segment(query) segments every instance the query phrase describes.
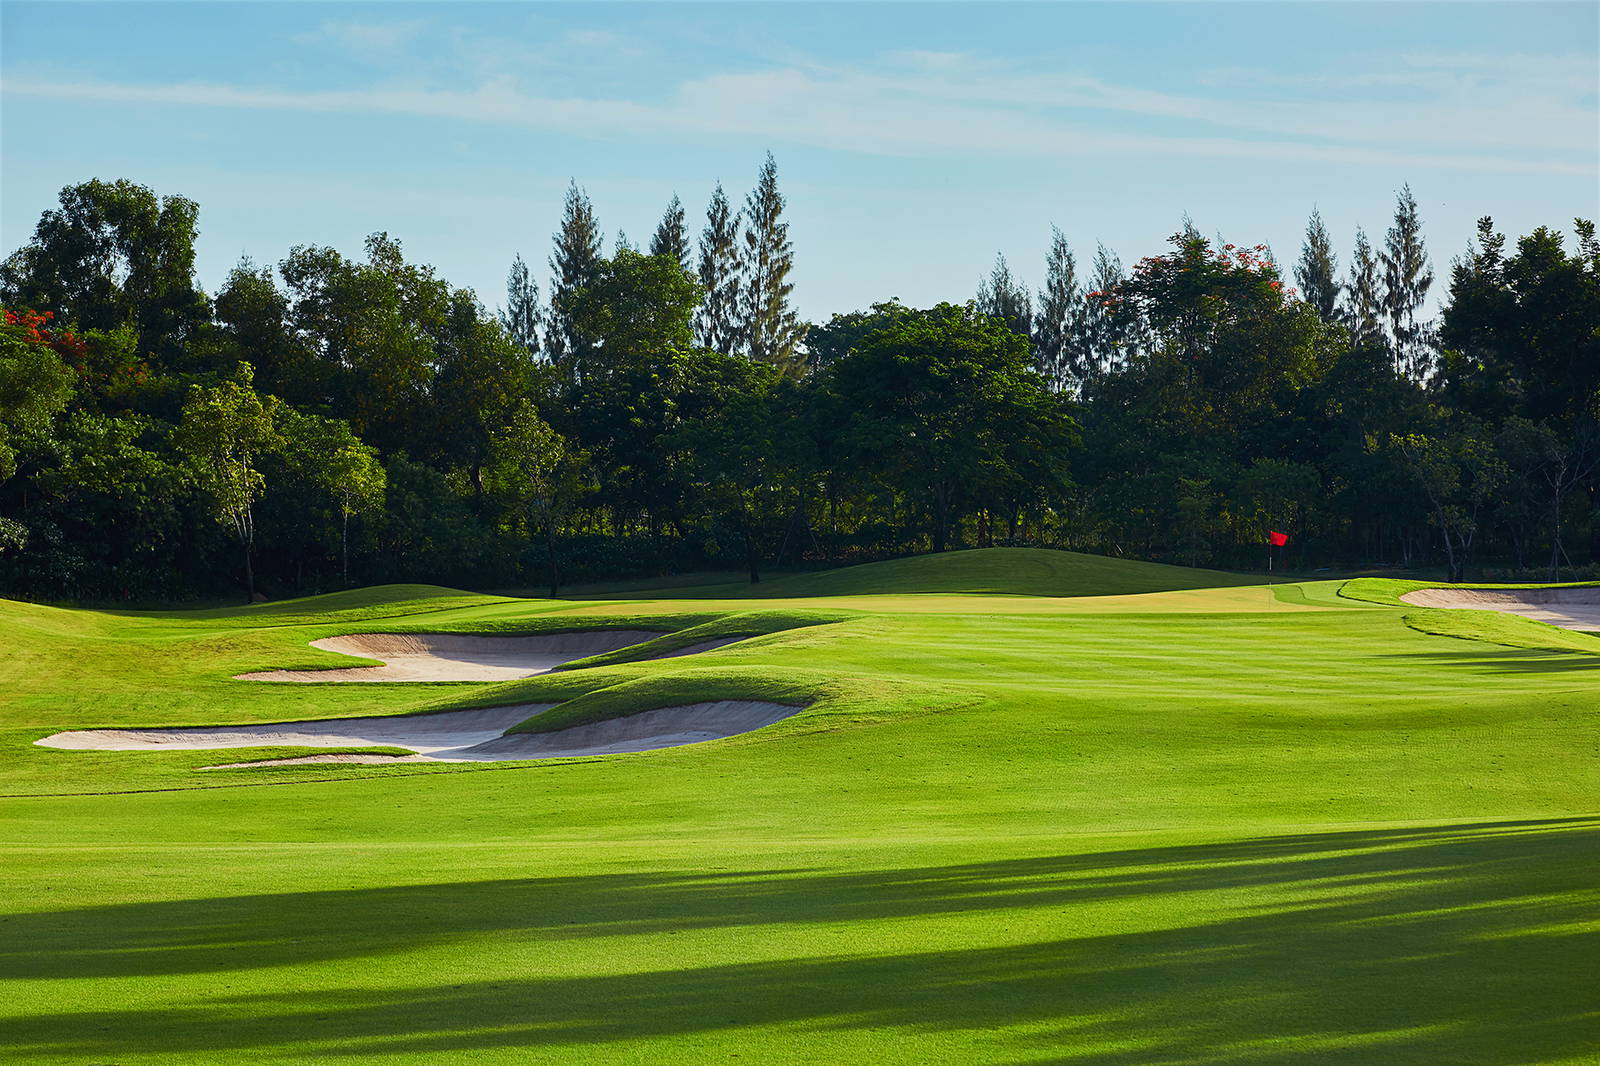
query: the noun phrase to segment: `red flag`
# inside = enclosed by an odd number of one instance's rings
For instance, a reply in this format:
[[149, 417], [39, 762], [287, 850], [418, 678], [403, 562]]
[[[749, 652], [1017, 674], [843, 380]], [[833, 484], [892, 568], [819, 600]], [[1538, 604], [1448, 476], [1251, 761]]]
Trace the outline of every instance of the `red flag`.
[[1269, 539], [1269, 543], [1273, 546], [1280, 547], [1286, 546], [1288, 539], [1288, 535], [1277, 531], [1269, 531], [1268, 535]]

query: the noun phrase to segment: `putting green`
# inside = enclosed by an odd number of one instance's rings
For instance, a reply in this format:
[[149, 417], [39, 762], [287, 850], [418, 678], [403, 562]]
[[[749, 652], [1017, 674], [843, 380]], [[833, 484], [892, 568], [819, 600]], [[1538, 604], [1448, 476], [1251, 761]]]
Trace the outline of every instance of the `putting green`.
[[[1594, 951], [1600, 938], [1600, 707], [1595, 696], [1600, 640], [1524, 620], [1366, 603], [1327, 581], [1265, 587], [1225, 575], [1058, 553], [997, 549], [785, 579], [751, 591], [728, 585], [595, 600], [522, 600], [400, 585], [238, 610], [149, 613], [70, 611], [0, 601], [7, 648], [0, 671], [0, 1060], [30, 1063], [483, 1062], [1492, 1063], [1592, 1063], [1600, 1034]], [[215, 770], [216, 751], [65, 751], [32, 743], [62, 729], [246, 724], [560, 701], [526, 728], [555, 729], [698, 700], [765, 700], [808, 707], [755, 733], [657, 752], [532, 763], [322, 764]], [[538, 633], [599, 626], [670, 631], [667, 636], [535, 678], [496, 683], [276, 684], [231, 680], [235, 673], [328, 665], [309, 641], [353, 632]], [[681, 658], [643, 656], [736, 635], [751, 638]], [[229, 760], [304, 755], [307, 751], [230, 748]]]

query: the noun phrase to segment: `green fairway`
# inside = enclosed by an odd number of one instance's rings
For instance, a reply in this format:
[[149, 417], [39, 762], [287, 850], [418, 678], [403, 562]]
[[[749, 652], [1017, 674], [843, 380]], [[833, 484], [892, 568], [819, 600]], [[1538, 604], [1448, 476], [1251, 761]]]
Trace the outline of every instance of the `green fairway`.
[[[519, 599], [402, 585], [232, 610], [145, 613], [77, 611], [0, 601], [7, 651], [0, 659], [0, 1061], [27, 1063], [1078, 1063], [1105, 1066], [1150, 1063], [1594, 1063], [1600, 1038], [1600, 639], [1518, 619], [1399, 606], [1384, 584], [1286, 583], [1060, 552], [992, 548], [786, 578], [752, 588], [724, 585], [578, 600]], [[526, 728], [543, 729], [700, 700], [744, 698], [807, 705], [802, 713], [744, 736], [642, 754], [515, 763], [202, 767], [305, 750], [61, 751], [32, 743], [61, 729], [212, 725], [563, 701]], [[596, 626], [659, 630], [663, 649], [736, 634], [751, 638], [701, 655], [641, 662], [631, 648], [529, 680], [495, 683], [281, 684], [232, 680], [241, 671], [350, 665], [310, 640], [359, 632], [528, 633]]]

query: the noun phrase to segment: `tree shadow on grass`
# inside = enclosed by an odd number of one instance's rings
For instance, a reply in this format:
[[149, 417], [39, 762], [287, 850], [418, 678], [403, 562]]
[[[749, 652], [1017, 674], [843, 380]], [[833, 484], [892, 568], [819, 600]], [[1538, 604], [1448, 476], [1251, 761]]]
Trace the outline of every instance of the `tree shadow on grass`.
[[1454, 664], [1486, 673], [1567, 673], [1600, 670], [1600, 657], [1576, 651], [1506, 649], [1498, 651], [1389, 653], [1380, 658], [1427, 663]]
[[[729, 948], [724, 961], [656, 965], [642, 973], [624, 952], [611, 972], [562, 977], [492, 966], [454, 974], [420, 973], [414, 986], [387, 990], [360, 979], [334, 991], [241, 994], [156, 1009], [70, 1009], [0, 1022], [0, 1045], [23, 1056], [77, 1056], [86, 1061], [149, 1053], [257, 1056], [293, 1046], [327, 1059], [381, 1052], [428, 1056], [475, 1050], [569, 1051], [770, 1026], [792, 1033], [895, 1029], [980, 1041], [1003, 1059], [1081, 1063], [1441, 1062], [1540, 1063], [1600, 1046], [1595, 871], [1600, 825], [1594, 818], [1316, 834], [991, 862], [841, 873], [825, 871], [657, 872], [453, 883], [118, 906], [14, 917], [6, 923], [0, 973], [29, 977], [186, 975], [406, 954], [482, 933], [525, 950], [592, 938], [719, 930]], [[731, 958], [762, 941], [740, 927], [868, 922], [850, 954], [778, 958]], [[1013, 917], [1036, 933], [1015, 946], [973, 946]], [[904, 921], [922, 919], [913, 950], [905, 950]], [[873, 921], [901, 922], [892, 942]]]

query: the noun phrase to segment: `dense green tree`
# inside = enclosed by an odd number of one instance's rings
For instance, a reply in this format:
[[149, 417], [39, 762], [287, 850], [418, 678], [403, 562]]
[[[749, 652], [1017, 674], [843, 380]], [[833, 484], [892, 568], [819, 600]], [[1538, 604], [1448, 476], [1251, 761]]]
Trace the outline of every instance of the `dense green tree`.
[[532, 395], [535, 360], [528, 350], [514, 341], [498, 322], [486, 315], [469, 289], [452, 292], [448, 309], [434, 344], [434, 370], [430, 391], [431, 403], [426, 407], [425, 436], [414, 444], [413, 452], [429, 458], [445, 469], [464, 469], [476, 494], [483, 493], [481, 472], [489, 460], [491, 435], [510, 417], [511, 412]]
[[1337, 321], [1340, 296], [1340, 286], [1337, 280], [1337, 259], [1332, 249], [1331, 239], [1319, 212], [1314, 210], [1308, 223], [1299, 261], [1296, 265], [1294, 275], [1302, 296], [1326, 322]]
[[650, 242], [649, 254], [656, 256], [666, 256], [674, 260], [686, 271], [691, 269], [690, 256], [685, 209], [679, 197], [674, 194]]
[[506, 305], [500, 317], [501, 324], [513, 342], [532, 356], [540, 352], [540, 330], [543, 317], [537, 283], [532, 277], [520, 253], [514, 259], [507, 278]]
[[1224, 505], [1253, 498], [1246, 477], [1254, 459], [1300, 462], [1297, 414], [1305, 406], [1300, 394], [1314, 384], [1332, 360], [1344, 331], [1325, 325], [1308, 305], [1289, 298], [1263, 246], [1213, 248], [1204, 238], [1178, 233], [1170, 254], [1142, 259], [1128, 279], [1092, 296], [1120, 335], [1139, 339], [1122, 366], [1102, 377], [1085, 412], [1087, 442], [1079, 479], [1090, 485], [1095, 509], [1116, 543], [1143, 543], [1148, 554], [1167, 548], [1189, 563], [1211, 561], [1225, 531], [1247, 532], [1253, 524], [1227, 512]]
[[259, 267], [245, 258], [231, 270], [215, 300], [215, 323], [208, 339], [214, 353], [211, 362], [221, 370], [249, 360], [255, 368], [255, 381], [260, 388], [293, 404], [313, 408], [327, 407], [333, 396], [340, 368], [321, 356], [310, 335], [294, 328], [290, 295], [279, 286], [271, 267]]
[[1407, 470], [1429, 503], [1430, 518], [1442, 538], [1449, 569], [1449, 582], [1463, 582], [1480, 529], [1480, 516], [1502, 487], [1508, 470], [1492, 444], [1472, 429], [1448, 429], [1437, 433], [1412, 433], [1396, 437], [1392, 442], [1405, 461]]
[[1073, 423], [1063, 403], [1031, 368], [1026, 340], [1001, 321], [972, 309], [945, 304], [908, 314], [869, 335], [854, 351], [832, 364], [826, 386], [847, 403], [848, 421], [842, 432], [858, 463], [875, 467], [885, 481], [926, 502], [932, 521], [932, 542], [935, 551], [946, 549], [953, 527], [987, 481], [1004, 472], [1016, 455], [1008, 445], [1012, 436], [1023, 430], [1036, 442], [1039, 456], [1063, 460], [1072, 443]]
[[1355, 248], [1350, 266], [1340, 318], [1357, 344], [1368, 344], [1385, 338], [1383, 323], [1384, 310], [1381, 265], [1364, 231], [1358, 227]]
[[45, 314], [7, 310], [0, 328], [0, 483], [16, 474], [19, 448], [27, 448], [29, 441], [50, 435], [53, 418], [66, 407], [74, 392], [74, 376], [56, 348], [75, 346], [75, 338], [64, 331], [53, 331]]
[[375, 450], [358, 439], [345, 421], [301, 413], [286, 405], [280, 405], [273, 413], [273, 428], [277, 437], [276, 450], [300, 478], [316, 488], [329, 501], [338, 518], [340, 572], [341, 584], [349, 584], [349, 520], [357, 515], [377, 513], [383, 506], [387, 477]]
[[157, 197], [149, 188], [132, 182], [93, 180], [62, 189], [58, 209], [44, 212], [30, 241], [0, 265], [0, 302], [9, 307], [48, 309], [85, 330], [132, 326], [138, 334], [138, 350], [165, 366], [181, 363], [187, 345], [210, 315], [207, 301], [194, 280], [194, 244], [197, 234], [198, 205], [182, 196]]
[[[889, 300], [809, 329], [786, 363], [752, 357], [739, 327], [751, 309], [747, 252], [763, 240], [793, 261], [770, 159], [746, 229], [718, 190], [694, 274], [687, 274], [675, 204], [642, 255], [619, 235], [617, 252], [603, 259], [591, 206], [574, 185], [561, 235], [590, 256], [561, 299], [570, 346], [559, 361], [538, 358], [537, 288], [515, 264], [503, 321], [377, 233], [358, 259], [321, 247], [294, 248], [276, 272], [242, 260], [225, 279], [208, 320], [183, 252], [185, 208], [123, 183], [80, 186], [5, 266], [0, 279], [71, 304], [8, 326], [0, 342], [0, 446], [0, 594], [122, 598], [212, 591], [242, 546], [251, 584], [308, 591], [362, 578], [511, 586], [548, 571], [552, 582], [743, 562], [753, 578], [789, 557], [860, 559], [951, 544], [1042, 543], [1205, 565], [1260, 566], [1264, 528], [1290, 530], [1296, 565], [1394, 562], [1412, 566], [1549, 565], [1554, 578], [1600, 557], [1600, 242], [1584, 220], [1567, 236], [1542, 228], [1511, 244], [1487, 220], [1452, 273], [1440, 320], [1441, 370], [1422, 381], [1416, 367], [1434, 364], [1432, 329], [1386, 304], [1394, 278], [1422, 294], [1427, 255], [1406, 193], [1381, 258], [1361, 235], [1343, 280], [1315, 215], [1296, 267], [1307, 298], [1294, 300], [1267, 248], [1208, 243], [1188, 220], [1170, 249], [1127, 270], [1102, 245], [1077, 295], [1077, 263], [1054, 232], [1036, 314], [1009, 326], [970, 307], [917, 310]], [[175, 250], [151, 281], [130, 264], [164, 245]], [[245, 446], [236, 442], [266, 411], [270, 427]], [[1009, 271], [990, 291], [1022, 292]]]
[[489, 483], [494, 497], [527, 520], [530, 534], [542, 535], [545, 549], [550, 598], [557, 597], [562, 582], [557, 543], [560, 527], [586, 487], [586, 459], [544, 420], [530, 402], [523, 400], [493, 438]]
[[1519, 241], [1515, 253], [1507, 256], [1504, 237], [1494, 232], [1491, 219], [1480, 220], [1477, 245], [1452, 270], [1451, 289], [1439, 332], [1445, 352], [1441, 381], [1452, 402], [1482, 417], [1499, 418], [1515, 413], [1536, 421], [1550, 420], [1564, 430], [1600, 415], [1600, 255], [1582, 250], [1586, 233], [1592, 240], [1593, 224], [1578, 219], [1580, 249], [1569, 255], [1560, 233], [1542, 226]]
[[377, 533], [378, 555], [384, 562], [386, 575], [404, 574], [410, 580], [459, 585], [504, 580], [504, 572], [490, 565], [495, 558], [493, 529], [483, 522], [478, 508], [451, 485], [451, 479], [435, 468], [399, 453], [384, 457], [386, 489], [384, 507]]
[[41, 524], [54, 528], [72, 545], [78, 566], [77, 580], [97, 595], [123, 598], [132, 592], [169, 591], [196, 548], [187, 536], [187, 517], [196, 504], [193, 470], [171, 447], [171, 426], [140, 414], [108, 415], [82, 408], [69, 413], [56, 433], [51, 460], [33, 477], [33, 512]]
[[451, 289], [429, 266], [406, 263], [400, 244], [383, 232], [366, 238], [366, 262], [350, 261], [332, 248], [296, 247], [279, 267], [293, 298], [290, 315], [298, 337], [314, 353], [329, 381], [321, 403], [307, 398], [297, 403], [349, 421], [362, 438], [386, 451], [409, 447], [435, 422], [429, 411], [431, 389], [438, 359], [439, 337], [445, 332], [451, 304]]
[[1191, 432], [1235, 432], [1256, 413], [1281, 402], [1285, 389], [1299, 388], [1317, 376], [1328, 338], [1313, 309], [1287, 298], [1275, 266], [1263, 256], [1264, 246], [1212, 248], [1204, 238], [1174, 236], [1174, 253], [1142, 260], [1132, 277], [1101, 298], [1115, 316], [1129, 321], [1128, 330], [1143, 339], [1131, 368], [1143, 380], [1162, 383], [1162, 406]]
[[545, 350], [553, 361], [559, 364], [580, 356], [588, 340], [574, 326], [572, 304], [575, 294], [593, 283], [603, 254], [603, 241], [591, 202], [575, 181], [570, 184], [566, 197], [563, 217], [555, 237], [550, 263], [552, 274], [545, 337]]
[[725, 354], [732, 354], [739, 346], [738, 326], [740, 319], [740, 266], [739, 249], [741, 218], [733, 210], [719, 182], [709, 202], [706, 225], [699, 240], [698, 274], [705, 296], [695, 322], [696, 339], [700, 346]]
[[746, 200], [743, 255], [741, 260], [742, 292], [736, 331], [742, 350], [754, 359], [775, 365], [786, 376], [799, 377], [805, 370], [800, 346], [806, 329], [789, 303], [794, 285], [788, 279], [794, 260], [788, 223], [781, 219], [786, 201], [778, 189], [776, 163], [769, 152], [759, 174], [757, 185]]
[[673, 506], [676, 490], [657, 441], [673, 427], [675, 397], [680, 386], [684, 361], [693, 344], [693, 315], [703, 292], [698, 282], [673, 259], [624, 251], [600, 263], [594, 284], [576, 294], [572, 304], [575, 325], [591, 340], [589, 354], [575, 369], [575, 386], [566, 403], [568, 415], [557, 427], [575, 437], [580, 447], [591, 455], [598, 474], [617, 509], [644, 510], [652, 523]]
[[711, 508], [726, 513], [739, 528], [750, 583], [760, 582], [761, 535], [776, 501], [786, 429], [779, 397], [782, 381], [777, 367], [736, 355], [732, 356], [702, 350], [689, 357], [679, 400], [680, 416], [675, 430], [663, 438], [662, 448], [677, 455], [687, 471], [687, 479], [701, 492]]
[[253, 387], [253, 369], [249, 363], [242, 363], [232, 378], [212, 387], [194, 385], [182, 413], [182, 420], [173, 439], [178, 449], [192, 464], [199, 482], [209, 497], [215, 518], [234, 532], [243, 553], [247, 594], [252, 601], [256, 595], [252, 552], [255, 535], [254, 509], [266, 486], [257, 464], [261, 454], [279, 443], [273, 423], [279, 401], [273, 396], [262, 397]]
[[1084, 379], [1081, 344], [1083, 304], [1082, 291], [1077, 279], [1075, 258], [1061, 230], [1053, 225], [1051, 245], [1046, 260], [1045, 283], [1039, 294], [1038, 308], [1032, 327], [1032, 346], [1036, 369], [1057, 391], [1074, 390], [1080, 387]]
[[1407, 184], [1398, 196], [1394, 220], [1388, 232], [1381, 256], [1384, 283], [1382, 303], [1391, 344], [1399, 370], [1418, 380], [1426, 380], [1433, 371], [1433, 352], [1429, 325], [1417, 319], [1433, 280], [1433, 274], [1422, 236], [1417, 202]]
[[1568, 496], [1585, 487], [1592, 501], [1600, 498], [1600, 264], [1592, 223], [1577, 219], [1578, 249], [1569, 255], [1560, 233], [1541, 227], [1519, 241], [1515, 253], [1507, 255], [1504, 240], [1487, 217], [1479, 222], [1477, 242], [1452, 270], [1451, 289], [1440, 332], [1445, 349], [1441, 377], [1444, 394], [1453, 406], [1480, 419], [1503, 423], [1512, 430], [1507, 438], [1526, 473], [1544, 483], [1548, 504], [1543, 522], [1551, 547], [1549, 564], [1553, 573], [1567, 558], [1563, 533]]
[[602, 373], [624, 362], [650, 358], [666, 350], [686, 350], [693, 345], [693, 315], [704, 292], [693, 276], [670, 257], [650, 256], [626, 250], [597, 264], [592, 282], [572, 297], [573, 320], [590, 340], [592, 355], [589, 373]]
[[912, 311], [897, 300], [873, 304], [869, 310], [834, 314], [827, 323], [810, 327], [807, 332], [805, 341], [808, 365], [815, 369], [825, 368], [851, 352], [869, 335]]

